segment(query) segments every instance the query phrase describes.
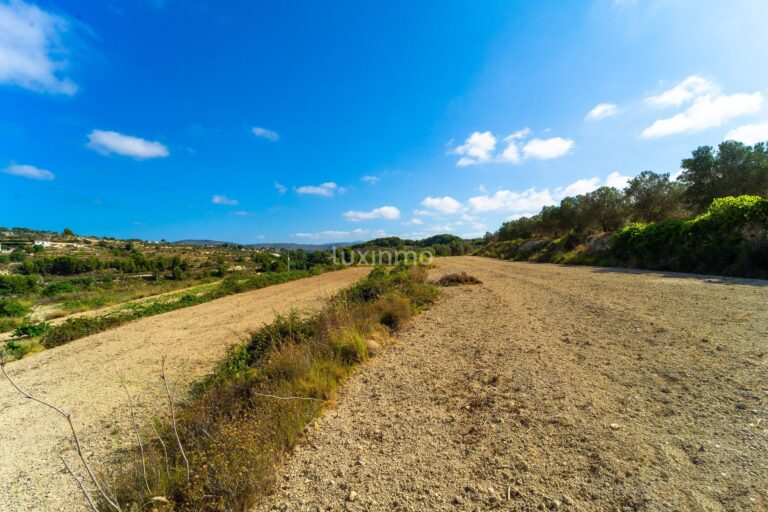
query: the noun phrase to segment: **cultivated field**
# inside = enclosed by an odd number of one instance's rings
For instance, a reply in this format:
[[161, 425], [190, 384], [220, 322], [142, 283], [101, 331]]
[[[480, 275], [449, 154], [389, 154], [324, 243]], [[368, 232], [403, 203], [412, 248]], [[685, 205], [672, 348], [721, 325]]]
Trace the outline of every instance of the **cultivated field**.
[[375, 358], [346, 384], [336, 406], [317, 422], [284, 470], [278, 494], [262, 506], [263, 510], [634, 510], [767, 510], [768, 501], [768, 282], [522, 263], [465, 257], [439, 260], [435, 277], [447, 271], [468, 271], [485, 284], [446, 289], [446, 299], [422, 314], [399, 337], [399, 344]]
[[[106, 459], [132, 443], [127, 396], [122, 386], [124, 382], [137, 403], [137, 416], [144, 419], [165, 412], [164, 396], [159, 375], [161, 357], [166, 357], [169, 377], [180, 391], [185, 390], [189, 382], [207, 373], [222, 356], [226, 347], [243, 339], [248, 332], [273, 319], [275, 312], [286, 313], [295, 308], [305, 311], [319, 307], [327, 297], [366, 274], [370, 269], [352, 268], [231, 296], [154, 317], [149, 317], [8, 364], [7, 369], [20, 386], [72, 412], [83, 442], [94, 463]], [[58, 455], [66, 450], [66, 423], [42, 405], [26, 401], [3, 378], [0, 388], [0, 511], [80, 510], [83, 502], [72, 479], [64, 470]]]

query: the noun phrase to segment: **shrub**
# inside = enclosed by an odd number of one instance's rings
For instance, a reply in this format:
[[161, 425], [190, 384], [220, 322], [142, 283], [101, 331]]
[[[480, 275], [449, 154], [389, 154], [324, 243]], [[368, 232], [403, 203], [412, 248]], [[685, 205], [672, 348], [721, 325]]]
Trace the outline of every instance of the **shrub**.
[[[166, 421], [158, 430], [162, 440], [145, 443], [144, 451], [150, 490], [144, 485], [140, 459], [117, 479], [115, 494], [125, 510], [140, 510], [157, 495], [169, 500], [162, 510], [186, 511], [197, 510], [250, 510], [259, 498], [272, 490], [276, 482], [275, 474], [284, 454], [294, 446], [307, 425], [320, 413], [323, 404], [355, 365], [369, 357], [368, 336], [381, 336], [380, 318], [384, 312], [396, 312], [397, 318], [410, 313], [410, 292], [417, 290], [424, 295], [424, 274], [418, 271], [413, 279], [400, 270], [394, 275], [378, 267], [362, 282], [332, 299], [320, 313], [302, 320], [296, 312], [282, 316], [253, 334], [249, 342], [231, 349], [212, 375], [194, 386], [191, 399], [177, 413], [179, 438], [190, 464], [191, 474], [187, 482], [185, 465], [171, 427]], [[145, 439], [157, 439], [154, 433]], [[166, 447], [170, 463], [166, 465]]]
[[[632, 266], [652, 269], [737, 275], [765, 276], [768, 272], [768, 262], [765, 258], [768, 230], [768, 199], [752, 196], [716, 198], [704, 214], [688, 221], [670, 220], [648, 224], [630, 224], [613, 235], [613, 253], [616, 258]], [[751, 227], [757, 234], [755, 240], [747, 240], [743, 232]]]
[[460, 273], [446, 274], [437, 280], [437, 284], [444, 287], [451, 286], [465, 285], [482, 284], [480, 280], [475, 277], [470, 275], [465, 272]]
[[36, 291], [38, 287], [38, 279], [34, 276], [8, 275], [0, 275], [0, 296], [17, 295], [22, 295], [32, 293]]
[[124, 317], [116, 316], [101, 316], [97, 317], [84, 317], [70, 318], [61, 324], [54, 327], [42, 336], [41, 342], [45, 348], [52, 348], [89, 335], [115, 327], [127, 321]]
[[23, 323], [16, 328], [13, 332], [12, 335], [16, 337], [40, 337], [51, 330], [51, 324], [46, 322], [40, 322], [36, 323]]
[[28, 314], [30, 310], [28, 306], [17, 300], [13, 299], [0, 299], [0, 317], [6, 317], [19, 318]]
[[373, 311], [380, 324], [392, 330], [398, 330], [409, 320], [413, 313], [413, 309], [410, 300], [405, 296], [401, 295], [389, 294], [377, 300], [372, 306]]

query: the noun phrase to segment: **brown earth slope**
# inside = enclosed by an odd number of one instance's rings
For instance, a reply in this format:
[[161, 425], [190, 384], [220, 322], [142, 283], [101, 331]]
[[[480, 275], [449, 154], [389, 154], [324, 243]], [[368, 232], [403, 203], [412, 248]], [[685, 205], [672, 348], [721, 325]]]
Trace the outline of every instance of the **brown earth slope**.
[[622, 510], [768, 510], [768, 286], [766, 282], [577, 267], [515, 263], [467, 257], [439, 259], [435, 277], [447, 271], [466, 271], [480, 278], [485, 284], [447, 289], [445, 299], [418, 317], [399, 337], [399, 343], [363, 367], [345, 386], [336, 406], [318, 421], [284, 469], [277, 494], [261, 507], [265, 510]]
[[[273, 320], [275, 312], [286, 313], [295, 308], [306, 311], [322, 305], [325, 298], [366, 274], [370, 269], [352, 268], [227, 297], [211, 302], [161, 315], [145, 318], [106, 332], [97, 334], [7, 365], [7, 370], [21, 386], [71, 412], [80, 430], [79, 434], [93, 461], [104, 460], [131, 443], [128, 400], [122, 386], [124, 381], [137, 403], [137, 417], [144, 419], [165, 412], [163, 391], [159, 378], [161, 357], [166, 356], [168, 374], [179, 390], [184, 390], [189, 382], [209, 372], [227, 346], [233, 344], [264, 323]], [[0, 511], [64, 511], [85, 509], [72, 477], [65, 473], [57, 454], [65, 451], [66, 423], [45, 407], [25, 400], [4, 379], [0, 379]], [[64, 453], [72, 461], [72, 453]]]

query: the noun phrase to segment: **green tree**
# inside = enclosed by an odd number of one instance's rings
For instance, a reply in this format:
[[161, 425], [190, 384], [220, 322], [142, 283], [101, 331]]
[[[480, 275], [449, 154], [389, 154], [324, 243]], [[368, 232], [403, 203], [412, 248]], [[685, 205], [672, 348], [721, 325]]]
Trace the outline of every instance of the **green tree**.
[[74, 232], [70, 229], [69, 228], [65, 228], [62, 232], [63, 235], [66, 236], [74, 236]]
[[702, 146], [693, 151], [691, 157], [682, 161], [683, 173], [678, 180], [686, 186], [683, 196], [686, 203], [696, 212], [704, 212], [713, 199], [727, 196], [756, 195], [765, 197], [768, 193], [768, 154], [765, 143], [759, 143], [751, 147], [735, 141], [724, 141], [715, 149], [710, 146]]
[[613, 231], [620, 228], [626, 223], [627, 211], [627, 200], [625, 195], [620, 191], [612, 187], [603, 186], [586, 195], [584, 200], [585, 212], [584, 210], [585, 219], [583, 223], [587, 228], [596, 227], [604, 231]]
[[681, 195], [684, 189], [681, 184], [669, 181], [669, 173], [657, 173], [650, 171], [644, 171], [635, 177], [629, 180], [628, 185], [624, 190], [632, 209], [632, 215], [635, 220], [646, 222], [655, 222], [678, 216], [681, 210]]

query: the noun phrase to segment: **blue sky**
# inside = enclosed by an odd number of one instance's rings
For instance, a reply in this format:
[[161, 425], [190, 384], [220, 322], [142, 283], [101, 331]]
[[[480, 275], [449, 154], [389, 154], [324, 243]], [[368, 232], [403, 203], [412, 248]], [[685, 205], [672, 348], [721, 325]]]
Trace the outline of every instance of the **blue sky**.
[[768, 139], [768, 66], [763, 65], [768, 41], [768, 3], [758, 0], [711, 1], [607, 0], [593, 2], [445, 1], [368, 3], [356, 1], [254, 1], [146, 0], [90, 2], [0, 0], [0, 224], [61, 231], [66, 226], [81, 234], [152, 239], [206, 238], [249, 243], [268, 241], [325, 242], [366, 239], [385, 234], [419, 238], [442, 232], [478, 237], [507, 219], [533, 213], [566, 195], [585, 192], [604, 184], [622, 186], [627, 177], [647, 169], [675, 173], [692, 148], [734, 137], [747, 143]]

